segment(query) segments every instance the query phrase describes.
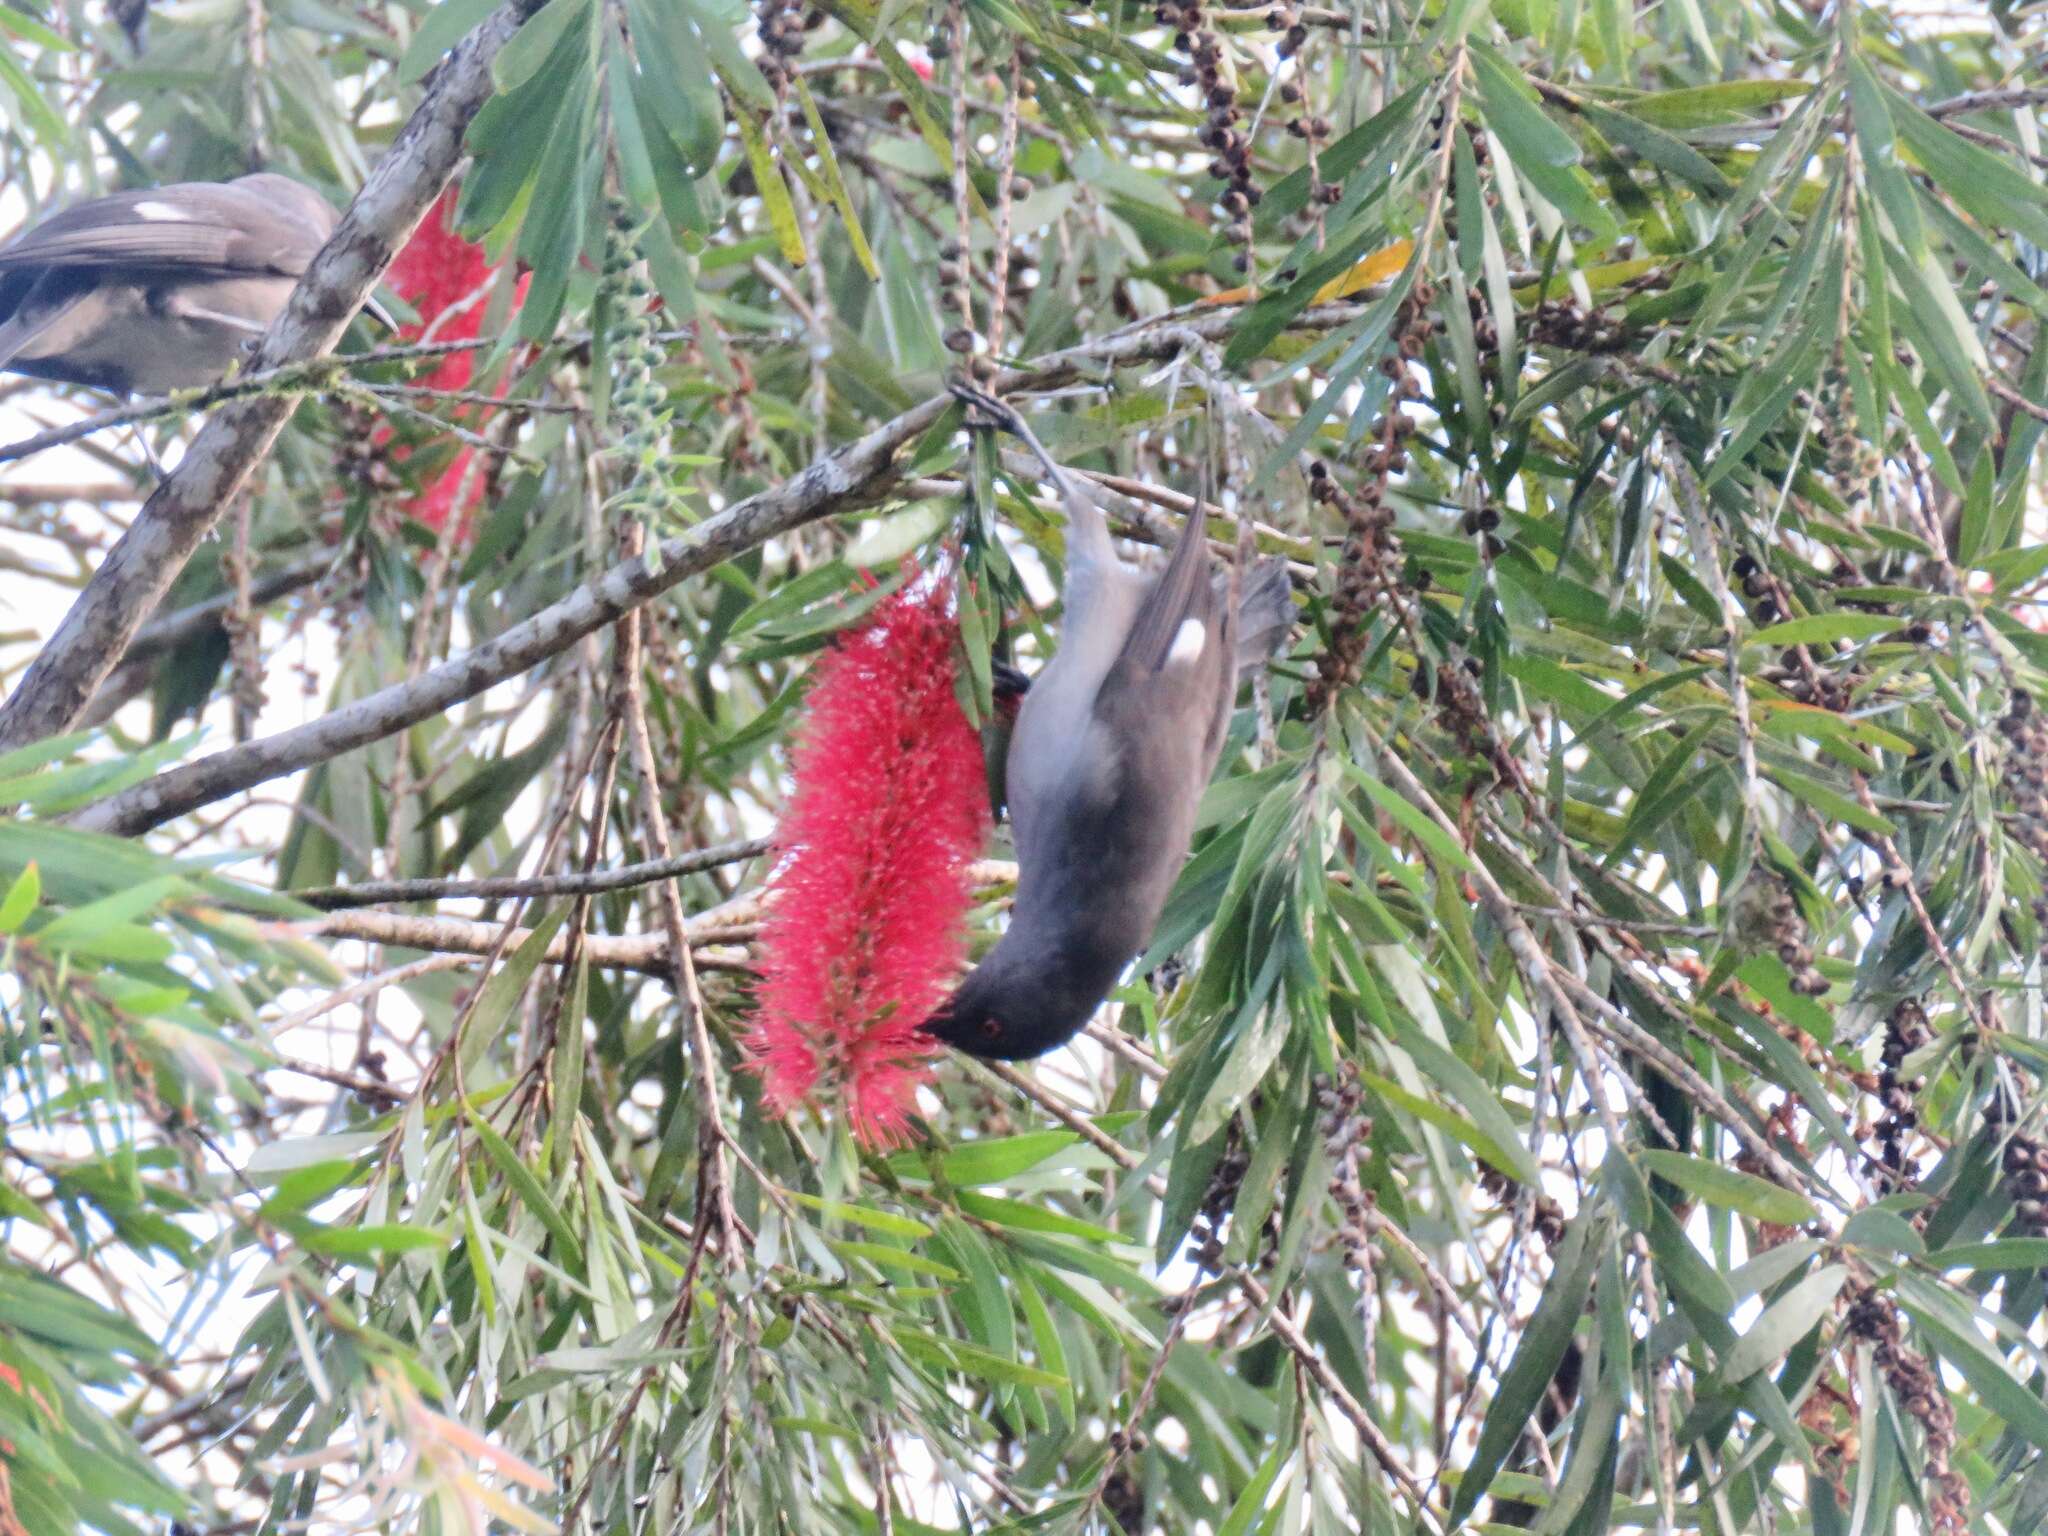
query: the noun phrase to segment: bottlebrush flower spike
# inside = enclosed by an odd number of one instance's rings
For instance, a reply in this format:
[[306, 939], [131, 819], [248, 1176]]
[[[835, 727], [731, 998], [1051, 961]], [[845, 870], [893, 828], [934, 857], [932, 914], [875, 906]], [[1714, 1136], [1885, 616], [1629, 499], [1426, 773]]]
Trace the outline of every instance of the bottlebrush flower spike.
[[919, 1028], [943, 995], [964, 954], [963, 918], [971, 898], [964, 866], [981, 851], [990, 824], [981, 745], [954, 692], [957, 627], [944, 585], [900, 590], [817, 662], [793, 761], [794, 787], [777, 835], [783, 859], [770, 881], [774, 895], [764, 924], [758, 1010], [747, 1044], [771, 1113], [781, 1115], [814, 1094], [842, 1099], [857, 1135], [866, 1146], [898, 1145], [936, 1046]]
[[[416, 312], [420, 318], [399, 328], [405, 342], [471, 340], [481, 333], [493, 271], [481, 245], [461, 238], [452, 227], [458, 188], [449, 186], [392, 262], [386, 281]], [[466, 523], [484, 492], [484, 474], [470, 467], [474, 450], [465, 446], [410, 505], [412, 515], [431, 528], [442, 530], [453, 513]], [[474, 377], [476, 353], [465, 351], [448, 354], [420, 383], [429, 389], [468, 390]], [[514, 311], [523, 302], [530, 277], [522, 273], [513, 299]], [[388, 426], [376, 434], [379, 442], [389, 439]], [[500, 382], [496, 393], [503, 394], [508, 380]]]

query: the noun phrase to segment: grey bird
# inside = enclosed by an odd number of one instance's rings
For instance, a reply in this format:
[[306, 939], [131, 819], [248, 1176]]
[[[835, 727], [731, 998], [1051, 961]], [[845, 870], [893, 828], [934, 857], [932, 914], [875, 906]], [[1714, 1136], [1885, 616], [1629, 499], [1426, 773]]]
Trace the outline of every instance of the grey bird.
[[953, 392], [1026, 442], [1060, 495], [1067, 522], [1064, 612], [1057, 654], [1029, 684], [1011, 737], [1005, 784], [1019, 870], [1008, 930], [923, 1028], [935, 1038], [975, 1056], [1010, 1060], [1040, 1056], [1076, 1035], [1150, 939], [1190, 846], [1200, 797], [1221, 754], [1242, 665], [1261, 663], [1289, 630], [1293, 610], [1285, 563], [1266, 560], [1244, 574], [1235, 613], [1228, 581], [1210, 568], [1201, 516], [1189, 517], [1161, 571], [1145, 572], [1119, 559], [1102, 509], [1049, 455], [1014, 410], [959, 384]]
[[0, 370], [125, 393], [156, 394], [217, 381], [280, 313], [303, 272], [339, 222], [337, 212], [319, 193], [280, 173], [258, 173], [223, 183], [193, 182], [114, 194], [65, 208], [0, 247]]

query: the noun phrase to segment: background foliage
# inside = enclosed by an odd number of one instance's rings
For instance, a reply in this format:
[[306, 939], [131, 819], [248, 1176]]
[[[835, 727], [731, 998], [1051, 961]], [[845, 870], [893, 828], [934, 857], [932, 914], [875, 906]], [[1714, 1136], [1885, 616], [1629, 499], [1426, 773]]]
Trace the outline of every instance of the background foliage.
[[[2041, 970], [2048, 736], [2037, 711], [2047, 262], [2039, 8], [1708, 0], [1355, 0], [1351, 6], [824, 0], [546, 0], [499, 53], [454, 207], [431, 336], [481, 337], [469, 369], [380, 347], [316, 393], [85, 723], [104, 727], [0, 758], [0, 1125], [0, 1530], [339, 1528], [1275, 1530], [2035, 1530], [2048, 1506]], [[1090, 1041], [1018, 1073], [942, 1061], [922, 1140], [863, 1156], [832, 1113], [768, 1123], [738, 1059], [769, 828], [809, 657], [911, 558], [961, 578], [970, 694], [986, 704], [989, 648], [1034, 665], [1060, 572], [1056, 506], [1000, 445], [960, 433], [943, 374], [995, 368], [1059, 455], [1125, 493], [1124, 530], [1156, 543], [1205, 485], [1260, 548], [1296, 561], [1299, 640], [1243, 713], [1162, 934]], [[487, 2], [32, 0], [0, 9], [3, 180], [18, 202], [279, 164], [346, 195]], [[12, 662], [25, 661], [129, 514], [139, 454], [110, 430], [0, 480]], [[537, 662], [368, 746], [165, 800], [196, 714], [235, 764], [302, 719], [400, 701], [436, 663], [537, 632]], [[575, 633], [547, 627], [609, 569], [614, 605]], [[985, 943], [1006, 889], [997, 846], [975, 922]], [[13, 389], [23, 431], [56, 406]], [[168, 453], [191, 416], [149, 417]]]

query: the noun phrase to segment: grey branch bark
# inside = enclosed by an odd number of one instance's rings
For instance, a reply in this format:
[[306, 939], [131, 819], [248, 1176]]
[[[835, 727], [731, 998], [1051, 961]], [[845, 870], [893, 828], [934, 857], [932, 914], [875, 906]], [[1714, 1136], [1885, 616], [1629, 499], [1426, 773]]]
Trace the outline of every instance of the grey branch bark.
[[[148, 622], [133, 636], [122, 662], [131, 663], [160, 654], [218, 627], [233, 603], [233, 594], [224, 593]], [[248, 597], [253, 606], [262, 607], [318, 581], [335, 565], [330, 556], [289, 566], [256, 579]]]
[[[791, 480], [747, 498], [662, 544], [652, 570], [644, 560], [625, 561], [478, 648], [303, 725], [175, 768], [82, 810], [70, 820], [85, 829], [132, 836], [242, 790], [286, 775], [405, 730], [546, 661], [688, 578], [808, 522], [879, 499], [897, 482], [896, 452], [932, 427], [953, 401], [946, 394], [924, 402], [806, 468]], [[1192, 319], [1175, 314], [1168, 323], [1132, 329], [1046, 357], [1027, 368], [1005, 370], [996, 381], [999, 391], [1054, 388], [1111, 366], [1171, 358], [1193, 342], [1215, 341], [1241, 321], [1236, 309], [1218, 309]], [[1363, 303], [1333, 303], [1307, 311], [1295, 322], [1298, 329], [1332, 329], [1365, 313]]]
[[[172, 474], [156, 489], [0, 710], [0, 752], [44, 739], [71, 729], [216, 519], [250, 480], [296, 405], [296, 395], [264, 395], [230, 403], [209, 420]], [[376, 167], [257, 350], [250, 366], [257, 371], [323, 355], [331, 350], [398, 250], [442, 191], [457, 163], [469, 121], [492, 93], [491, 62], [533, 8], [536, 0], [507, 0], [451, 53], [388, 155]]]
[[[149, 664], [160, 654], [218, 627], [235, 599], [233, 593], [227, 593], [149, 621], [135, 636], [120, 663], [107, 675], [75, 725], [80, 729], [95, 729], [107, 722], [136, 695], [151, 685], [156, 670]], [[272, 573], [253, 584], [249, 598], [254, 607], [262, 607], [320, 580], [331, 567], [333, 561], [323, 558]]]
[[133, 835], [228, 795], [397, 733], [538, 665], [686, 579], [791, 529], [880, 493], [895, 479], [894, 454], [937, 421], [951, 400], [942, 396], [914, 408], [780, 485], [746, 499], [662, 544], [653, 570], [644, 560], [626, 561], [483, 645], [307, 724], [173, 769], [82, 811], [74, 823], [87, 829]]

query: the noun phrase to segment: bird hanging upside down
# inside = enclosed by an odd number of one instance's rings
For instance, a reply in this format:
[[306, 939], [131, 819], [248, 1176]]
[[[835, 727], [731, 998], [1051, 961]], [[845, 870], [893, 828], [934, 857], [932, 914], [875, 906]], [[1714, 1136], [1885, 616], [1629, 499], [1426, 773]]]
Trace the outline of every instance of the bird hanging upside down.
[[339, 219], [322, 195], [284, 175], [263, 172], [225, 183], [180, 183], [144, 191], [121, 192], [75, 205], [51, 216], [0, 248], [0, 370], [115, 391], [155, 394], [214, 382], [268, 329]]
[[1152, 935], [1191, 842], [1199, 801], [1223, 747], [1241, 668], [1261, 664], [1287, 635], [1293, 611], [1285, 563], [1267, 560], [1242, 574], [1236, 613], [1227, 578], [1211, 570], [1201, 515], [1190, 515], [1162, 571], [1142, 571], [1117, 557], [1103, 510], [1050, 456], [1015, 411], [981, 392], [956, 384], [953, 392], [1027, 444], [1059, 492], [1067, 520], [1064, 614], [1057, 654], [1029, 685], [1011, 738], [1005, 776], [1019, 874], [1009, 925], [998, 943], [924, 1027], [932, 1036], [971, 1055], [1017, 1060], [1042, 1055], [1076, 1035]]

